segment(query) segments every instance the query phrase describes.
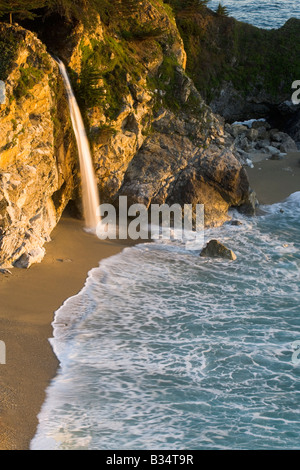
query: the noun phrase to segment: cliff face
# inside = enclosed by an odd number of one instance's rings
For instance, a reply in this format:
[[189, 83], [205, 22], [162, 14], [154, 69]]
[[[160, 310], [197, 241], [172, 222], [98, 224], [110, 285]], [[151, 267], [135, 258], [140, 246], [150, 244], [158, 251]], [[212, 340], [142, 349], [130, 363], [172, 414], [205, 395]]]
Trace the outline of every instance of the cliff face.
[[[219, 225], [228, 219], [227, 214], [229, 206], [240, 206], [248, 202], [249, 187], [245, 170], [231, 151], [228, 137], [225, 132], [223, 121], [212, 113], [211, 109], [207, 106], [191, 80], [185, 73], [186, 55], [182, 40], [173, 17], [165, 11], [159, 1], [143, 1], [139, 10], [137, 24], [144, 26], [140, 30], [136, 26], [120, 25], [114, 31], [113, 40], [111, 30], [101, 23], [86, 37], [78, 30], [72, 35], [73, 49], [67, 49], [64, 58], [80, 80], [88, 65], [101, 72], [100, 84], [104, 87], [105, 98], [102, 105], [86, 107], [86, 120], [91, 140], [102, 201], [117, 203], [118, 196], [127, 195], [131, 203], [144, 203], [148, 208], [151, 203], [177, 202], [181, 204], [188, 203], [206, 203], [206, 226]], [[116, 100], [115, 90], [122, 95]]]
[[[224, 122], [206, 105], [191, 79], [185, 73], [186, 55], [182, 39], [170, 10], [165, 8], [159, 0], [143, 0], [133, 18], [112, 18], [104, 22], [98, 15], [92, 27], [74, 26], [65, 38], [57, 42], [55, 51], [67, 64], [83, 113], [90, 139], [102, 202], [116, 202], [119, 195], [128, 195], [131, 202], [154, 203], [204, 203], [206, 207], [206, 226], [219, 225], [227, 219], [228, 208], [249, 203], [249, 185], [245, 171], [233, 152], [232, 141], [224, 130]], [[62, 82], [56, 64], [36, 35], [20, 27], [0, 24], [0, 50], [11, 51], [1, 71], [0, 79], [6, 82], [7, 104], [0, 106], [0, 244], [0, 266], [27, 266], [43, 257], [43, 244], [49, 237], [69, 200], [78, 196], [77, 154]]]
[[6, 85], [6, 102], [0, 106], [0, 265], [9, 267], [13, 264], [26, 266], [33, 262], [42, 258], [44, 253], [42, 248], [59, 219], [66, 204], [72, 195], [75, 163], [75, 155], [71, 135], [70, 123], [62, 83], [55, 63], [46, 51], [45, 46], [30, 32], [18, 27], [0, 24], [0, 39], [9, 41], [11, 52], [6, 68], [2, 67], [1, 73]]
[[291, 87], [293, 82], [298, 79], [300, 70], [300, 20], [291, 18], [282, 28], [275, 30], [264, 30], [228, 17], [220, 16], [207, 8], [197, 13], [184, 10], [179, 11], [176, 16], [177, 23], [184, 42], [188, 57], [187, 68], [189, 75], [193, 78], [198, 89], [213, 111], [220, 114], [227, 120], [231, 122], [238, 120], [265, 117], [269, 118], [284, 129], [291, 129], [291, 121], [286, 128], [285, 123], [291, 119], [298, 123], [297, 108], [291, 104], [292, 91]]

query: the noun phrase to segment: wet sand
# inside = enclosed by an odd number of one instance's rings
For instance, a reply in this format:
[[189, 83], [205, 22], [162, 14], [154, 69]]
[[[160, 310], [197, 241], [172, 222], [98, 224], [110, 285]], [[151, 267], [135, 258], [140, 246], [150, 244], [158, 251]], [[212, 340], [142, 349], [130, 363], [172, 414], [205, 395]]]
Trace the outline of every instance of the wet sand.
[[89, 270], [98, 265], [100, 260], [118, 253], [124, 248], [124, 244], [102, 241], [84, 232], [82, 222], [65, 215], [52, 235], [52, 242], [46, 245], [47, 255], [41, 264], [32, 266], [28, 271], [13, 269], [11, 275], [0, 275], [0, 339], [6, 343], [6, 365], [0, 365], [0, 450], [20, 450], [27, 449], [36, 431], [37, 417], [45, 398], [45, 390], [56, 373], [58, 364], [48, 340], [52, 335], [51, 323], [55, 312], [67, 298], [78, 293], [84, 285]]
[[247, 171], [252, 189], [256, 192], [258, 200], [260, 204], [271, 204], [285, 200], [289, 195], [300, 190], [300, 152], [290, 154], [282, 160], [264, 160], [254, 163], [254, 168], [247, 168]]

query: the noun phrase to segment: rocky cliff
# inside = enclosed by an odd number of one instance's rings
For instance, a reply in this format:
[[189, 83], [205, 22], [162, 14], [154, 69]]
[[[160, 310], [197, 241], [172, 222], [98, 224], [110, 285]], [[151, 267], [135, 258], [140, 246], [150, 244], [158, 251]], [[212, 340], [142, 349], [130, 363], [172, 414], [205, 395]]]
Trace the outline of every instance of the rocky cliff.
[[[197, 12], [182, 8], [176, 12], [176, 19], [179, 30], [184, 41], [188, 59], [187, 64], [187, 71], [194, 80], [198, 89], [213, 111], [222, 115], [227, 121], [231, 122], [255, 118], [268, 118], [277, 126], [292, 133], [292, 137], [298, 139], [297, 134], [299, 119], [299, 107], [293, 106], [291, 101], [292, 91], [292, 83], [300, 77], [300, 20], [292, 18], [282, 27], [277, 30], [265, 30], [238, 21], [233, 18], [219, 15], [207, 8]], [[169, 1], [174, 4], [175, 0]]]
[[5, 59], [1, 62], [0, 77], [6, 84], [6, 103], [0, 107], [0, 222], [1, 232], [0, 266], [27, 266], [43, 257], [43, 243], [47, 241], [69, 200], [79, 198], [77, 154], [61, 78], [56, 63], [49, 54], [49, 50], [62, 58], [67, 65], [83, 113], [91, 144], [100, 194], [103, 202], [117, 202], [119, 195], [128, 195], [131, 203], [142, 202], [148, 206], [152, 203], [204, 203], [206, 208], [206, 226], [219, 225], [228, 219], [227, 211], [231, 206], [249, 208], [251, 199], [248, 179], [231, 137], [224, 128], [225, 120], [213, 113], [185, 71], [187, 60], [184, 44], [171, 10], [159, 0], [143, 0], [133, 14], [118, 15], [95, 12], [93, 24], [84, 24], [80, 21], [56, 23], [57, 16], [46, 15], [43, 21], [39, 19], [22, 24], [33, 31], [14, 25], [0, 24], [0, 51]]
[[76, 78], [82, 81], [85, 71], [91, 67], [101, 73], [99, 83], [104, 87], [104, 98], [101, 106], [84, 106], [87, 126], [89, 130], [102, 201], [117, 203], [118, 196], [127, 195], [131, 203], [142, 203], [148, 206], [152, 203], [206, 203], [206, 226], [219, 225], [228, 219], [227, 212], [229, 207], [248, 204], [249, 187], [245, 170], [232, 152], [230, 140], [224, 129], [224, 123], [205, 103], [192, 81], [185, 72], [187, 58], [183, 43], [172, 14], [158, 1], [145, 1], [140, 3], [134, 24], [113, 24], [114, 29], [98, 22], [96, 28], [86, 36], [75, 30], [72, 37], [73, 48], [66, 49], [64, 56]]
[[76, 175], [76, 152], [73, 144], [70, 121], [62, 83], [55, 62], [47, 52], [45, 47], [34, 34], [19, 27], [0, 24], [0, 48], [4, 56], [4, 51], [8, 51], [6, 59], [1, 61], [1, 79], [6, 85], [6, 101], [0, 107], [0, 266], [14, 265], [26, 267], [34, 261], [41, 260], [44, 254], [43, 246], [59, 219], [67, 203], [73, 195]]

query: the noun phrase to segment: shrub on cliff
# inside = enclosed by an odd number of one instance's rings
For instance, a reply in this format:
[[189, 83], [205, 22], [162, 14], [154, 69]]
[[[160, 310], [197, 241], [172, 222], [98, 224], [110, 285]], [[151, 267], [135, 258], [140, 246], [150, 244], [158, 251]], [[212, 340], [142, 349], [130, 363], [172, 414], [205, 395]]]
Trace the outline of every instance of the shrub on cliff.
[[217, 8], [216, 12], [218, 16], [222, 16], [224, 17], [229, 16], [229, 13], [227, 7], [222, 5], [220, 2]]
[[274, 97], [280, 96], [280, 99], [287, 99], [291, 94], [291, 83], [299, 76], [300, 66], [300, 20], [290, 19], [284, 26], [277, 30], [264, 30], [223, 15], [216, 16], [216, 13], [207, 9], [197, 13], [179, 12], [176, 15], [177, 24], [184, 42], [188, 58], [187, 65], [187, 72], [193, 79], [202, 96], [210, 103], [221, 91], [227, 83], [231, 84], [236, 90], [246, 95], [251, 92], [256, 94], [261, 93]]
[[200, 11], [205, 7], [207, 6], [210, 1], [211, 0], [165, 0], [165, 3], [170, 4], [173, 8], [175, 12], [183, 11], [185, 10], [196, 11]]
[[74, 85], [74, 90], [77, 97], [81, 105], [84, 109], [88, 109], [102, 104], [104, 95], [103, 91], [103, 87], [99, 87], [99, 81], [102, 77], [101, 73], [88, 64], [85, 64], [82, 70], [80, 75], [76, 81], [73, 81]]
[[135, 0], [0, 0], [0, 18], [7, 19], [12, 23], [14, 18], [21, 19], [29, 18], [34, 19], [37, 15], [42, 16], [46, 16], [52, 13], [56, 13], [65, 18], [69, 21], [74, 20], [80, 20], [86, 22], [90, 21], [91, 15], [91, 10], [95, 10], [99, 12], [103, 18], [103, 20], [107, 19], [110, 15], [120, 15], [124, 16], [132, 14], [136, 11], [141, 3]]
[[2, 34], [1, 28], [0, 30], [0, 59], [1, 57], [0, 64], [0, 80], [4, 81], [7, 79], [12, 62], [17, 52], [18, 42], [13, 33], [6, 34]]
[[39, 8], [43, 8], [47, 1], [39, 0], [0, 0], [0, 18], [6, 15], [9, 16], [10, 23], [14, 22], [13, 21], [13, 15], [16, 14], [22, 18], [34, 18], [35, 15], [33, 11]]

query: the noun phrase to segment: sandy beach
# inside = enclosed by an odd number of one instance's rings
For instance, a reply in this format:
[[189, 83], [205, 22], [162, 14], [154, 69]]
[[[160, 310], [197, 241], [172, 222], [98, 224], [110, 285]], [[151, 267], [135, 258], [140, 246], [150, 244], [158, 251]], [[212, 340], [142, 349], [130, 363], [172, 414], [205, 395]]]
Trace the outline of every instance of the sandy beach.
[[254, 168], [248, 168], [247, 171], [250, 181], [250, 185], [255, 191], [260, 204], [271, 204], [282, 201], [288, 197], [291, 194], [300, 190], [300, 152], [296, 153], [291, 153], [286, 157], [281, 160], [262, 160], [254, 163]]
[[[78, 293], [82, 289], [89, 270], [98, 265], [100, 260], [118, 253], [124, 248], [124, 244], [100, 241], [95, 237], [84, 232], [82, 222], [65, 215], [52, 234], [52, 242], [46, 245], [47, 254], [43, 262], [25, 271], [14, 269], [11, 275], [0, 275], [0, 294], [1, 298], [0, 321], [0, 339], [6, 343], [7, 351], [7, 365], [0, 365], [0, 392], [1, 396], [0, 417], [0, 450], [28, 449], [35, 432], [38, 421], [37, 416], [45, 398], [45, 390], [56, 373], [58, 364], [48, 340], [52, 335], [51, 323], [55, 312], [67, 298]], [[255, 163], [255, 167], [248, 170], [251, 186], [256, 191], [260, 204], [269, 204], [283, 200], [292, 193], [300, 190], [300, 153], [295, 153], [280, 161], [265, 160]]]
[[55, 312], [67, 298], [78, 293], [82, 289], [89, 270], [98, 265], [100, 260], [118, 253], [125, 247], [121, 243], [103, 242], [83, 231], [83, 223], [68, 216], [64, 216], [52, 234], [52, 242], [46, 245], [47, 255], [41, 264], [32, 266], [28, 271], [12, 269], [12, 276], [0, 275], [0, 296], [1, 300], [0, 317], [0, 339], [6, 343], [7, 355], [7, 365], [0, 365], [0, 450], [27, 450], [36, 430], [38, 414], [45, 398], [45, 391], [49, 383], [56, 373], [58, 364], [48, 340], [52, 335], [51, 323]]

